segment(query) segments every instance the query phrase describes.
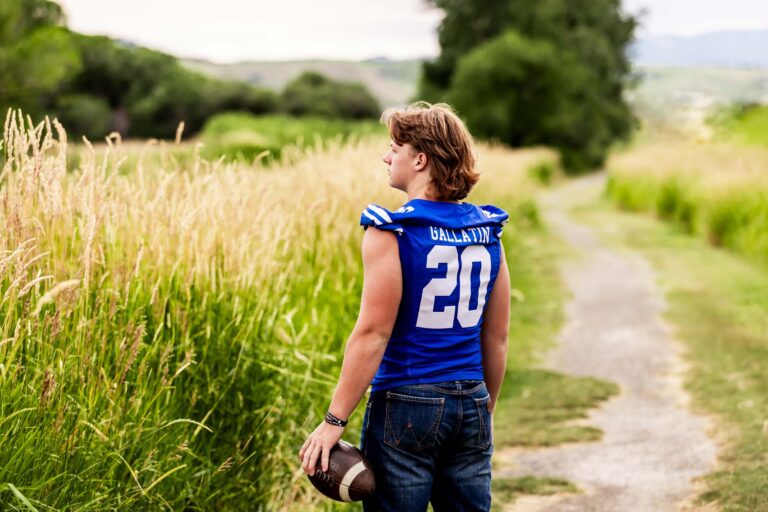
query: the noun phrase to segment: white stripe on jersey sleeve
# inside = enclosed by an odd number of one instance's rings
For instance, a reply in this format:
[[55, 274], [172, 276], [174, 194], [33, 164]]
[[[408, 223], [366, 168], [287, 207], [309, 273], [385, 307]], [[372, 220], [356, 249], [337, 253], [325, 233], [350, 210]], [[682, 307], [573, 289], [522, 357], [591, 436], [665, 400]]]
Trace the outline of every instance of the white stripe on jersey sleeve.
[[[500, 217], [503, 215], [501, 214], [493, 213], [489, 211], [482, 209], [481, 210], [486, 217], [491, 218]], [[509, 219], [509, 217], [507, 217], [507, 218], [501, 221], [500, 222], [501, 226], [507, 223]]]
[[376, 225], [382, 225], [382, 223], [379, 219], [372, 215], [366, 210], [364, 210], [363, 212], [363, 216], [364, 215], [370, 219], [373, 220]]
[[388, 223], [392, 223], [392, 220], [386, 211], [379, 207], [373, 204], [369, 204], [367, 209], [369, 209], [377, 214]]

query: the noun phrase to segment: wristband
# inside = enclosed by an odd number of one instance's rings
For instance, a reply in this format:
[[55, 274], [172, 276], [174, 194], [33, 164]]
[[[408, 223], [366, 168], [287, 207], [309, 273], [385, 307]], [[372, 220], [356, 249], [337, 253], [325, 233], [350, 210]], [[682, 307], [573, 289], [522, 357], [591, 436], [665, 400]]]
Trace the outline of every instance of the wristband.
[[325, 415], [324, 421], [332, 425], [340, 427], [345, 427], [348, 423], [348, 421], [343, 420], [339, 418], [334, 415], [329, 411]]

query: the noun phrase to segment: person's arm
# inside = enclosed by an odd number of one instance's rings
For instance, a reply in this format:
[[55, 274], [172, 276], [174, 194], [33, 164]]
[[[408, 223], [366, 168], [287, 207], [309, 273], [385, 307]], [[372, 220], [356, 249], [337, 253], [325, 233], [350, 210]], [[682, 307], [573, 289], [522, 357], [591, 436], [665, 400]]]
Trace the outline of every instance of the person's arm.
[[500, 268], [485, 309], [483, 319], [483, 325], [481, 331], [481, 341], [484, 377], [490, 396], [489, 408], [493, 413], [505, 373], [507, 358], [510, 309], [510, 297], [511, 293], [508, 270], [502, 245], [500, 247]]
[[[330, 413], [343, 420], [347, 420], [361, 399], [378, 369], [395, 322], [402, 294], [402, 277], [397, 238], [395, 234], [369, 227], [364, 234], [362, 248], [364, 279], [360, 310], [356, 324], [347, 341], [340, 377], [329, 408]], [[335, 426], [323, 421], [306, 440], [299, 453], [304, 471], [313, 476], [319, 456], [323, 471], [327, 471], [329, 451], [342, 436], [344, 428]]]

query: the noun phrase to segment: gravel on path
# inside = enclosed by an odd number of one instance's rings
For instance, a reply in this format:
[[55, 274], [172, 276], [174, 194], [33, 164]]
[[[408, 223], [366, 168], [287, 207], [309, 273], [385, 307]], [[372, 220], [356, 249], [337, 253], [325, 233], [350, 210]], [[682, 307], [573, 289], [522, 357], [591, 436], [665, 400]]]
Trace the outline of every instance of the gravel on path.
[[546, 367], [566, 374], [599, 377], [620, 385], [620, 394], [593, 411], [585, 422], [604, 431], [602, 441], [570, 444], [540, 449], [509, 449], [498, 452], [496, 477], [547, 476], [564, 478], [577, 485], [584, 493], [547, 497], [525, 496], [506, 509], [517, 512], [540, 510], [559, 512], [581, 511], [658, 512], [694, 509], [689, 503], [695, 491], [695, 479], [712, 470], [716, 460], [716, 444], [706, 435], [711, 426], [706, 418], [692, 414], [687, 408], [688, 398], [682, 384], [685, 369], [680, 346], [663, 320], [664, 300], [654, 281], [653, 270], [645, 259], [635, 252], [612, 249], [602, 244], [591, 227], [575, 223], [567, 213], [568, 207], [593, 200], [602, 189], [605, 177], [601, 174], [572, 181], [541, 196], [541, 205], [548, 224], [577, 254], [562, 261], [560, 271], [573, 296], [566, 307], [566, 323], [559, 336], [557, 347], [547, 354]]

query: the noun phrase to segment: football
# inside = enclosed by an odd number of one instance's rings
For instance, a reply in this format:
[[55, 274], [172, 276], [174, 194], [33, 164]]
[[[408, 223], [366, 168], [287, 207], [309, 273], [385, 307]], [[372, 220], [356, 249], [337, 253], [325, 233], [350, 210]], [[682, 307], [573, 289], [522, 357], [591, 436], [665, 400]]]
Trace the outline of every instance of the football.
[[337, 501], [348, 502], [361, 500], [375, 492], [375, 478], [370, 464], [359, 449], [344, 441], [340, 441], [330, 450], [328, 471], [323, 473], [319, 459], [314, 476], [309, 476], [309, 479], [316, 489], [326, 496]]

